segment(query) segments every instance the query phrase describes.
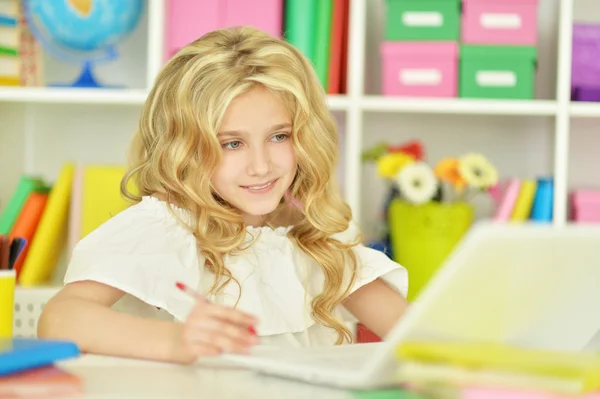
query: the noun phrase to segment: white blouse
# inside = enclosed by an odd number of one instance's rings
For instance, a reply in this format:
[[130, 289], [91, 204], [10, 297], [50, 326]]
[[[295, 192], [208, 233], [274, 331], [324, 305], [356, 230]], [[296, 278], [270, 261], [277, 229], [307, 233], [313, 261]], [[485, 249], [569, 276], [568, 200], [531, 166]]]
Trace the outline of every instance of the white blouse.
[[[239, 294], [238, 309], [256, 316], [260, 323], [256, 326], [262, 345], [287, 346], [310, 346], [333, 345], [337, 337], [336, 332], [313, 321], [310, 310], [310, 302], [322, 289], [323, 275], [317, 264], [297, 247], [286, 235], [292, 227], [247, 227], [248, 241], [258, 236], [252, 245], [242, 253], [225, 257], [224, 263], [241, 286], [241, 295], [236, 282], [230, 282], [216, 295], [207, 296], [214, 276], [204, 265], [205, 259], [198, 253], [195, 238], [169, 211], [166, 203], [153, 197], [144, 197], [141, 202], [119, 213], [81, 240], [75, 248], [64, 280], [65, 284], [82, 280], [93, 280], [123, 290], [127, 294], [115, 305], [116, 309], [139, 316], [184, 321], [195, 301], [175, 287], [177, 280], [197, 289], [214, 303], [234, 306]], [[354, 249], [359, 261], [359, 272], [352, 292], [379, 277], [396, 291], [406, 297], [408, 289], [407, 270], [380, 252], [360, 245]], [[356, 320], [341, 306], [334, 314], [347, 324]], [[187, 223], [192, 222], [189, 213], [182, 209], [173, 207], [178, 216]], [[335, 238], [341, 240], [352, 239], [352, 228]]]

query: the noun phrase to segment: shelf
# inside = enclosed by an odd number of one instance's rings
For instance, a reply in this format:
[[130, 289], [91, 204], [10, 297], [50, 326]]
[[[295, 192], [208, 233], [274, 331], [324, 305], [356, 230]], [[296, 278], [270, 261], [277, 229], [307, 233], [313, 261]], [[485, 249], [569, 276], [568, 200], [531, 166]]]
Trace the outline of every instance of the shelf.
[[600, 118], [600, 103], [592, 102], [571, 102], [570, 109], [570, 113], [572, 117], [596, 118]]
[[[77, 88], [56, 88], [36, 87], [16, 88], [0, 86], [0, 102], [41, 103], [49, 104], [53, 103], [60, 104], [105, 104], [128, 105], [140, 105], [144, 103], [147, 96], [147, 92], [143, 90], [121, 89], [99, 89]], [[331, 111], [342, 111], [347, 109], [348, 105], [348, 98], [343, 95], [327, 96], [327, 102]]]
[[363, 98], [362, 107], [365, 111], [388, 112], [427, 113], [450, 114], [477, 114], [500, 115], [535, 115], [550, 116], [555, 115], [557, 110], [557, 102], [550, 100], [502, 100], [442, 98], [410, 98], [375, 96], [367, 96]]
[[19, 88], [0, 87], [0, 102], [44, 103], [49, 104], [53, 103], [60, 104], [94, 104], [141, 105], [145, 101], [147, 94], [145, 90], [119, 89], [64, 88], [31, 87]]
[[328, 97], [327, 95], [327, 100], [328, 108], [332, 111], [345, 111], [348, 107], [349, 102], [347, 96], [343, 95], [329, 95]]

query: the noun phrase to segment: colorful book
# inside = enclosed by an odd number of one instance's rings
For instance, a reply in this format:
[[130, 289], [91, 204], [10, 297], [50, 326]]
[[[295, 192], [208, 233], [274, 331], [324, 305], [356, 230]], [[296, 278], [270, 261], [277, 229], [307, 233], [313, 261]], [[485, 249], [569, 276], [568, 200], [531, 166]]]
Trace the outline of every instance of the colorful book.
[[21, 237], [17, 237], [12, 240], [10, 248], [9, 259], [9, 269], [13, 269], [15, 264], [19, 259], [28, 243], [27, 240]]
[[340, 78], [340, 94], [347, 94], [347, 85], [348, 63], [348, 52], [349, 30], [350, 4], [350, 0], [344, 0], [344, 9], [342, 43], [342, 54], [341, 65]]
[[12, 375], [6, 376], [0, 379], [0, 398], [13, 399], [40, 399], [78, 397], [84, 395], [84, 386], [83, 379], [78, 375], [71, 373], [53, 365], [33, 369], [20, 372]]
[[295, 47], [307, 58], [314, 64], [314, 45], [316, 41], [315, 35], [317, 0], [285, 0], [284, 33], [284, 39]]
[[8, 17], [17, 15], [19, 6], [20, 0], [0, 0], [0, 16]]
[[[519, 378], [539, 378], [551, 385], [553, 380], [560, 383], [555, 389], [563, 388], [568, 390], [572, 393], [584, 393], [593, 392], [600, 389], [600, 355], [592, 352], [571, 352], [540, 350], [494, 343], [448, 342], [438, 341], [414, 340], [399, 344], [396, 350], [397, 357], [410, 363], [439, 366], [441, 371], [445, 370], [449, 372], [471, 371], [503, 374], [507, 378], [512, 375], [516, 384]], [[510, 381], [505, 379], [506, 386], [510, 385]]]
[[68, 341], [48, 340], [24, 338], [10, 338], [6, 339], [0, 339], [0, 377], [11, 375], [28, 370], [51, 365], [60, 360], [78, 357], [80, 352], [77, 346], [73, 343]]
[[328, 94], [338, 94], [340, 93], [342, 58], [343, 35], [345, 11], [344, 10], [344, 4], [345, 0], [333, 0], [332, 17], [330, 36], [330, 56], [329, 60], [327, 84], [326, 88]]
[[17, 56], [17, 50], [19, 46], [19, 35], [17, 34], [18, 30], [13, 27], [11, 27], [0, 25], [0, 48], [5, 49], [12, 49], [12, 53]]
[[81, 218], [82, 208], [83, 180], [84, 166], [81, 164], [77, 164], [75, 168], [74, 176], [73, 180], [69, 211], [68, 240], [68, 255], [70, 256], [75, 246], [82, 237], [82, 222]]
[[43, 284], [50, 278], [56, 267], [57, 262], [66, 242], [66, 238], [68, 222], [68, 213], [75, 166], [67, 162], [62, 168], [49, 194], [45, 210], [39, 223], [24, 262], [18, 282], [23, 286], [33, 286]]
[[312, 40], [316, 41], [313, 44], [314, 53], [313, 60], [315, 71], [324, 89], [326, 90], [328, 86], [329, 68], [331, 45], [332, 6], [333, 7], [332, 1], [328, 0], [329, 1], [318, 1], [316, 9], [316, 33]]
[[517, 198], [515, 204], [510, 220], [513, 222], [522, 222], [528, 220], [530, 216], [534, 197], [535, 195], [537, 183], [534, 179], [526, 179], [521, 182], [521, 187]]
[[[18, 237], [23, 238], [28, 242], [32, 242], [34, 236], [46, 206], [48, 198], [48, 193], [42, 192], [32, 192], [29, 196], [22, 209], [9, 235], [12, 240]], [[18, 280], [23, 264], [28, 252], [29, 247], [25, 247], [22, 255], [18, 259], [12, 267], [16, 270]]]
[[581, 395], [577, 395], [575, 398], [571, 395], [565, 394], [559, 394], [545, 391], [540, 389], [536, 390], [534, 389], [526, 390], [504, 389], [489, 387], [465, 387], [460, 392], [459, 397], [467, 399], [600, 399], [600, 392]]
[[9, 27], [16, 27], [18, 23], [19, 7], [20, 0], [0, 0], [0, 26]]
[[9, 234], [27, 199], [32, 192], [47, 191], [47, 186], [44, 181], [40, 178], [23, 175], [20, 179], [18, 184], [11, 198], [7, 204], [6, 207], [0, 215], [0, 234], [5, 235]]
[[89, 165], [84, 168], [83, 175], [81, 206], [81, 239], [108, 220], [131, 205], [121, 194], [120, 189], [121, 181], [126, 172], [126, 168], [121, 166], [97, 165]]
[[[439, 363], [427, 362], [420, 362], [404, 360], [398, 366], [396, 372], [397, 383], [408, 386], [412, 390], [424, 394], [426, 398], [471, 399], [485, 399], [476, 397], [462, 396], [471, 387], [490, 387], [515, 390], [523, 392], [542, 391], [548, 393], [567, 395], [580, 395], [586, 391], [581, 380], [572, 378], [559, 378], [550, 376], [536, 375], [518, 372], [500, 371], [483, 367], [479, 368], [462, 367]], [[457, 397], [452, 394], [459, 394]]]
[[10, 255], [11, 239], [7, 236], [0, 235], [0, 270], [8, 270], [10, 265]]
[[506, 222], [510, 220], [521, 188], [521, 181], [516, 178], [512, 178], [506, 182], [506, 186], [503, 193], [499, 204], [497, 208], [494, 216], [494, 220], [500, 222]]
[[21, 65], [19, 55], [20, 32], [19, 15], [19, 2], [15, 0], [2, 0], [0, 3], [0, 85], [5, 86], [16, 86], [20, 85], [20, 71]]
[[552, 178], [539, 178], [537, 182], [537, 187], [535, 196], [532, 207], [531, 216], [531, 221], [542, 222], [551, 222], [553, 218], [554, 190], [554, 182]]

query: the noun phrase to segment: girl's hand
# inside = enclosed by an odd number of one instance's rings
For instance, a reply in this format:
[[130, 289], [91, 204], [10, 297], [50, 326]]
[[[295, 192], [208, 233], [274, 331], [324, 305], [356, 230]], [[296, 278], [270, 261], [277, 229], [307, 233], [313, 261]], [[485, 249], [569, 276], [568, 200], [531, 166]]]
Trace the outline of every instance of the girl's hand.
[[253, 317], [236, 309], [211, 303], [201, 296], [178, 284], [178, 287], [193, 295], [197, 302], [183, 325], [178, 330], [175, 340], [175, 360], [185, 363], [191, 363], [199, 357], [210, 356], [217, 356], [223, 353], [250, 354], [250, 348], [259, 342], [254, 326], [257, 320]]

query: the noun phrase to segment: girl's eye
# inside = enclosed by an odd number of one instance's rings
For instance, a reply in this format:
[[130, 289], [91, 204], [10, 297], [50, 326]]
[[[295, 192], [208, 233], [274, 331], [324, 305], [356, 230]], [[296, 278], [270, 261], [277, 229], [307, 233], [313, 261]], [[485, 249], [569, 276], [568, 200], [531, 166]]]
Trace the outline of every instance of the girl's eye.
[[223, 144], [223, 148], [232, 149], [237, 149], [241, 146], [241, 142], [239, 141], [233, 141]]
[[280, 133], [273, 136], [274, 141], [279, 142], [283, 141], [288, 138], [288, 134], [286, 133]]

